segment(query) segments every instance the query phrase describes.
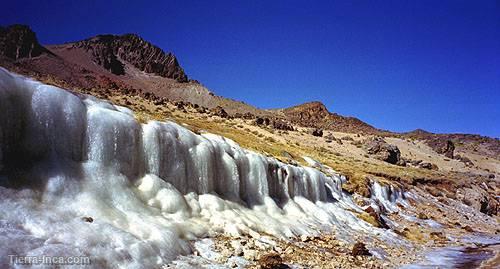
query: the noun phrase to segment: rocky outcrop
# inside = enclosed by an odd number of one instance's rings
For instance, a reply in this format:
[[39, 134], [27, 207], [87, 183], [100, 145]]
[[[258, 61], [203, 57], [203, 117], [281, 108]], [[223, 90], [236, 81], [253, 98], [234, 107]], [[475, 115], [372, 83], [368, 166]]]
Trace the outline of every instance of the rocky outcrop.
[[0, 27], [0, 55], [9, 58], [13, 60], [18, 60], [24, 58], [30, 58], [39, 56], [44, 53], [50, 53], [48, 50], [39, 44], [36, 35], [28, 26], [22, 25], [13, 25], [6, 27]]
[[365, 151], [369, 154], [374, 156], [375, 158], [392, 164], [403, 165], [403, 162], [401, 158], [401, 154], [399, 148], [386, 142], [383, 138], [379, 137], [374, 137], [366, 139], [363, 143], [363, 147]]
[[293, 126], [290, 123], [283, 119], [277, 118], [258, 117], [254, 120], [256, 125], [271, 126], [273, 129], [287, 131], [293, 131], [295, 130]]
[[174, 79], [180, 82], [187, 82], [188, 78], [184, 71], [180, 66], [175, 56], [171, 53], [166, 53], [158, 47], [151, 44], [135, 34], [126, 34], [124, 35], [101, 35], [81, 41], [75, 43], [73, 46], [77, 48], [81, 48], [92, 54], [92, 58], [94, 62], [108, 70], [112, 73], [118, 75], [123, 75], [125, 72], [125, 63], [129, 63], [138, 69], [147, 73], [155, 74], [160, 76]]
[[276, 110], [279, 112], [283, 113], [286, 119], [293, 123], [301, 126], [327, 130], [331, 130], [343, 132], [351, 132], [349, 133], [358, 132], [369, 133], [374, 134], [379, 132], [379, 130], [356, 118], [350, 117], [345, 117], [334, 113], [330, 113], [323, 103], [315, 101], [284, 109]]
[[290, 131], [294, 131], [294, 127], [287, 122], [281, 119], [274, 119], [273, 121], [272, 119], [272, 124], [273, 128], [277, 130]]

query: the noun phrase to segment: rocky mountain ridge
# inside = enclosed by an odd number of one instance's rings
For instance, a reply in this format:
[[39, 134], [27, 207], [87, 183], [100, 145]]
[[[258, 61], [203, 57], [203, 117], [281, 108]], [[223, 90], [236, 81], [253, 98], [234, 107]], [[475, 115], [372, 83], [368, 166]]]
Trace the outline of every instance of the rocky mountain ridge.
[[91, 53], [94, 62], [108, 70], [112, 73], [118, 75], [125, 75], [125, 62], [129, 63], [140, 70], [149, 73], [155, 74], [163, 77], [175, 79], [179, 82], [187, 82], [188, 78], [181, 66], [180, 66], [176, 57], [171, 53], [166, 53], [158, 47], [146, 41], [136, 34], [125, 34], [123, 35], [99, 35], [91, 38], [76, 42], [71, 44], [71, 48], [81, 48]]

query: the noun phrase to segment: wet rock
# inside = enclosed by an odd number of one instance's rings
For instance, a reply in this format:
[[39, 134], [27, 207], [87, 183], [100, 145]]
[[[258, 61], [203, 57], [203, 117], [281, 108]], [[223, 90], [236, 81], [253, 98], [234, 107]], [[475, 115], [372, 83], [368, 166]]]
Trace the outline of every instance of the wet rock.
[[92, 223], [93, 222], [93, 218], [92, 217], [84, 216], [86, 217], [82, 217], [82, 220], [85, 222]]
[[370, 252], [369, 251], [366, 247], [364, 243], [360, 242], [356, 242], [358, 243], [355, 243], [352, 249], [351, 254], [354, 256], [362, 255], [367, 256], [371, 256]]
[[387, 224], [384, 219], [380, 216], [379, 212], [375, 210], [372, 206], [368, 206], [365, 210], [365, 212], [369, 214], [375, 221], [376, 222], [378, 227], [387, 229], [389, 228]]
[[283, 269], [290, 268], [289, 266], [283, 263], [283, 260], [279, 254], [274, 253], [270, 253], [262, 256], [258, 261], [259, 268], [266, 269]]

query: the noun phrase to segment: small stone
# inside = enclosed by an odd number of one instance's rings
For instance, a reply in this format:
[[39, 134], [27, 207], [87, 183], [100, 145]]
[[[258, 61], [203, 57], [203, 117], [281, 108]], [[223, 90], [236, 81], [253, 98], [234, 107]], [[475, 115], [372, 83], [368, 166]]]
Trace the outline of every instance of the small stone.
[[86, 222], [91, 223], [93, 222], [93, 218], [91, 217], [82, 217], [82, 220]]
[[301, 234], [300, 239], [302, 242], [306, 242], [310, 241], [310, 238], [306, 235], [302, 235]]
[[369, 251], [366, 247], [364, 243], [360, 242], [356, 242], [358, 243], [355, 243], [352, 249], [351, 254], [355, 256], [362, 255], [370, 256], [371, 255]]

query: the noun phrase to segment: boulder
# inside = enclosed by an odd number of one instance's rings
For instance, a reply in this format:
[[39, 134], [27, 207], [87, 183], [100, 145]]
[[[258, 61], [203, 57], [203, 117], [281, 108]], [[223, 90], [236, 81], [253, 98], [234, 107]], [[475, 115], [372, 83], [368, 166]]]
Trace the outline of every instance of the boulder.
[[292, 126], [286, 122], [287, 121], [276, 119], [278, 120], [273, 120], [272, 123], [273, 128], [278, 130], [293, 131], [295, 131], [294, 130], [293, 126]]
[[93, 222], [93, 218], [91, 217], [86, 216], [81, 218], [84, 222], [92, 223]]
[[366, 152], [371, 155], [374, 155], [375, 158], [392, 164], [402, 165], [401, 158], [401, 154], [399, 148], [386, 142], [383, 138], [379, 137], [372, 137], [374, 138], [369, 138], [363, 141], [363, 147]]
[[356, 242], [358, 243], [355, 243], [352, 249], [351, 254], [354, 256], [358, 256], [362, 255], [367, 256], [371, 256], [371, 254], [367, 248], [366, 248], [365, 244], [361, 242]]
[[323, 130], [321, 129], [315, 129], [310, 133], [314, 136], [321, 137], [323, 136]]
[[485, 190], [476, 185], [470, 185], [469, 187], [465, 187], [458, 190], [456, 194], [457, 199], [462, 201], [465, 204], [473, 208], [478, 211], [491, 216], [497, 215], [499, 206], [500, 206], [499, 202], [496, 200], [494, 196], [490, 194]]
[[228, 118], [229, 115], [228, 114], [221, 106], [218, 106], [210, 110], [212, 114], [218, 116], [222, 118]]
[[436, 150], [436, 152], [442, 154], [451, 159], [455, 158], [454, 157], [454, 153], [455, 147], [454, 143], [450, 140], [447, 140], [439, 145]]
[[437, 165], [427, 162], [421, 162], [419, 165], [420, 168], [431, 170], [437, 170], [439, 169]]
[[266, 269], [285, 269], [290, 268], [289, 266], [283, 263], [283, 260], [279, 254], [274, 253], [270, 253], [262, 256], [258, 261], [259, 268]]

